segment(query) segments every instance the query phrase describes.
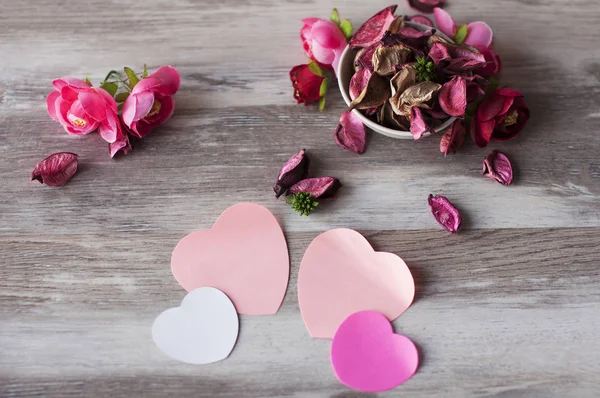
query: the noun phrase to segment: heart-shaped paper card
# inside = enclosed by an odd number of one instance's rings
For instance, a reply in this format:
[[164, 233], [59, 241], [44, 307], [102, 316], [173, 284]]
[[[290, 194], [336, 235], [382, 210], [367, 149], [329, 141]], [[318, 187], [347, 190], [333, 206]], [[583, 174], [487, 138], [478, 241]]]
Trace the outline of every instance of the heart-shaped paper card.
[[331, 359], [333, 368], [340, 382], [347, 386], [360, 391], [369, 392], [377, 392], [389, 390], [403, 383], [412, 377], [417, 370], [419, 358], [417, 349], [413, 342], [407, 337], [393, 333], [392, 326], [386, 317], [376, 312], [370, 311], [363, 311], [351, 315], [341, 324], [333, 339], [331, 349]]
[[386, 316], [389, 320], [393, 320], [403, 313], [410, 305], [414, 297], [415, 288], [412, 276], [404, 261], [395, 254], [384, 252], [375, 252], [367, 240], [359, 233], [350, 229], [334, 229], [321, 234], [312, 241], [305, 253], [300, 266], [298, 284], [298, 300], [303, 319], [311, 336], [318, 338], [332, 338], [339, 325], [350, 315], [356, 312], [367, 310], [376, 311]]
[[211, 287], [204, 287], [192, 291], [186, 295], [179, 307], [169, 309], [160, 314], [155, 320], [152, 327], [152, 334], [154, 342], [161, 350], [172, 358], [182, 362], [194, 364], [207, 364], [225, 359], [231, 352], [236, 342], [239, 328], [238, 315], [232, 303], [224, 293]]
[[262, 206], [252, 203], [240, 203], [230, 207], [223, 212], [211, 229], [194, 232], [182, 239], [174, 249], [171, 259], [171, 266], [173, 274], [182, 287], [188, 291], [205, 286], [214, 287], [224, 292], [231, 300], [240, 314], [255, 315], [273, 314], [277, 312], [286, 293], [289, 276], [289, 257], [284, 235], [276, 219], [270, 211]]

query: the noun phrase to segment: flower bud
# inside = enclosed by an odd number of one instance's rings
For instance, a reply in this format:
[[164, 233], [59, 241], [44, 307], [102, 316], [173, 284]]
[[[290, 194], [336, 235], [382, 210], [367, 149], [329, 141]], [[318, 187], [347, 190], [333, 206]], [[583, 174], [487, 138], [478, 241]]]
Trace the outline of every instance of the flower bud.
[[305, 153], [304, 149], [291, 157], [283, 166], [280, 171], [276, 182], [273, 188], [277, 198], [278, 198], [288, 190], [292, 186], [301, 180], [305, 178], [308, 173], [309, 163], [309, 159]]

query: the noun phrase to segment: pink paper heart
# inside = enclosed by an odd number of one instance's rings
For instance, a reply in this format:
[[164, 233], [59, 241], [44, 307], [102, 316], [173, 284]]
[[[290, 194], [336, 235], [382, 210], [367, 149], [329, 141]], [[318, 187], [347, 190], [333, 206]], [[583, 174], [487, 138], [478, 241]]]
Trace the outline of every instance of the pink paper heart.
[[391, 320], [395, 319], [409, 307], [414, 297], [414, 281], [410, 272], [404, 261], [393, 253], [375, 252], [367, 240], [359, 233], [350, 229], [334, 229], [321, 234], [312, 241], [305, 253], [300, 266], [298, 285], [298, 300], [303, 319], [311, 336], [318, 338], [332, 338], [340, 324], [351, 314], [365, 310], [373, 310], [381, 313]]
[[393, 333], [392, 326], [386, 317], [374, 311], [363, 311], [351, 315], [341, 324], [333, 339], [331, 349], [331, 361], [338, 380], [345, 385], [356, 390], [367, 392], [379, 392], [391, 389], [409, 380], [417, 370], [418, 364], [418, 352], [416, 346], [408, 337]]
[[181, 286], [188, 291], [201, 287], [213, 287], [219, 289], [229, 297], [240, 314], [255, 315], [276, 314], [285, 295], [289, 276], [289, 259], [286, 241], [278, 222], [271, 212], [262, 206], [252, 203], [240, 203], [226, 209], [217, 220], [212, 229], [194, 232], [188, 235], [179, 242], [172, 253], [171, 262], [172, 273]]

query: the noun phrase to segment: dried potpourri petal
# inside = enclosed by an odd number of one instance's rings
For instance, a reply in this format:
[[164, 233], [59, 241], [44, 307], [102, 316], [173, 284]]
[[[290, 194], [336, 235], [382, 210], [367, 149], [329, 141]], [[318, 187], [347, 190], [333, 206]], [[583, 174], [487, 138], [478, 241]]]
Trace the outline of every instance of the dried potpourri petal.
[[405, 17], [401, 15], [396, 17], [390, 26], [389, 25], [388, 31], [392, 33], [397, 33], [399, 30], [405, 26]]
[[373, 70], [372, 58], [374, 53], [381, 44], [378, 42], [368, 47], [363, 48], [358, 51], [355, 57], [354, 64], [355, 71], [357, 71], [364, 68], [365, 69]]
[[460, 120], [456, 120], [451, 127], [446, 130], [441, 139], [440, 144], [440, 150], [446, 157], [448, 153], [455, 153], [464, 143], [466, 134], [466, 130], [462, 121]]
[[433, 61], [437, 66], [442, 62], [446, 61], [450, 61], [452, 58], [449, 51], [448, 46], [440, 42], [434, 42], [431, 46], [428, 55]]
[[73, 153], [63, 152], [53, 154], [38, 162], [35, 167], [31, 175], [31, 180], [37, 180], [42, 184], [54, 187], [63, 185], [69, 181], [77, 171], [78, 163], [78, 155]]
[[437, 222], [441, 225], [448, 231], [452, 233], [458, 233], [462, 222], [462, 218], [457, 208], [444, 196], [436, 196], [429, 194], [428, 201], [432, 213]]
[[352, 111], [346, 111], [341, 115], [339, 124], [336, 128], [334, 137], [338, 145], [344, 149], [347, 149], [355, 153], [360, 154], [364, 153], [366, 145], [366, 130], [360, 118]]
[[426, 109], [430, 108], [429, 103], [432, 99], [435, 93], [439, 91], [442, 86], [437, 83], [429, 81], [424, 82], [412, 86], [403, 91], [396, 101], [395, 98], [391, 98], [390, 102], [395, 113], [407, 117], [409, 117], [411, 111], [411, 107], [415, 106]]
[[439, 7], [444, 7], [444, 0], [407, 0], [409, 7], [413, 8], [419, 12], [426, 13], [433, 13], [434, 8]]
[[352, 77], [350, 81], [349, 88], [349, 93], [351, 100], [355, 100], [362, 92], [365, 89], [372, 74], [372, 71], [368, 69], [361, 69], [355, 73]]
[[293, 194], [297, 194], [303, 192], [311, 194], [314, 199], [323, 199], [331, 197], [335, 195], [341, 186], [341, 182], [337, 178], [331, 177], [318, 177], [316, 178], [311, 178], [302, 180], [290, 188], [290, 192]]
[[282, 167], [280, 171], [276, 182], [273, 188], [277, 198], [278, 198], [288, 190], [292, 186], [299, 181], [305, 178], [308, 173], [310, 160], [303, 149], [291, 157]]
[[350, 41], [350, 45], [353, 47], [367, 47], [381, 40], [395, 19], [394, 13], [398, 5], [392, 5], [380, 11], [364, 23], [356, 32]]
[[370, 78], [365, 88], [357, 98], [351, 102], [349, 110], [356, 109], [366, 109], [380, 106], [390, 98], [391, 94], [391, 90], [387, 79], [378, 75], [377, 73], [373, 73]]
[[407, 65], [398, 72], [391, 78], [390, 82], [392, 97], [399, 97], [407, 88], [412, 86], [417, 83], [416, 73], [413, 67], [409, 65]]
[[382, 76], [390, 75], [396, 73], [396, 67], [405, 64], [411, 55], [411, 49], [401, 44], [397, 44], [390, 46], [381, 46], [374, 52], [372, 61], [373, 67], [375, 72]]
[[430, 30], [421, 31], [411, 27], [405, 27], [400, 29], [397, 34], [403, 44], [410, 46], [410, 47], [418, 49], [422, 51], [426, 51], [427, 44], [429, 39], [434, 33]]
[[415, 106], [411, 107], [410, 127], [410, 131], [413, 136], [414, 140], [418, 140], [423, 137], [424, 134], [430, 131], [430, 127], [425, 118], [421, 109]]
[[460, 76], [454, 76], [451, 80], [445, 83], [440, 90], [439, 93], [438, 99], [440, 106], [444, 112], [451, 116], [458, 117], [464, 116], [467, 105], [467, 83], [465, 79]]
[[381, 106], [383, 113], [383, 121], [385, 125], [392, 128], [405, 130], [409, 130], [410, 126], [410, 121], [406, 117], [396, 114], [392, 109], [391, 104], [388, 102]]
[[511, 184], [513, 179], [513, 171], [511, 163], [507, 156], [496, 150], [486, 156], [483, 163], [483, 175], [493, 179], [503, 185], [507, 186]]
[[413, 22], [411, 23], [416, 23], [430, 27], [434, 27], [434, 25], [432, 21], [428, 17], [421, 15], [414, 15], [416, 16], [408, 17], [408, 21]]

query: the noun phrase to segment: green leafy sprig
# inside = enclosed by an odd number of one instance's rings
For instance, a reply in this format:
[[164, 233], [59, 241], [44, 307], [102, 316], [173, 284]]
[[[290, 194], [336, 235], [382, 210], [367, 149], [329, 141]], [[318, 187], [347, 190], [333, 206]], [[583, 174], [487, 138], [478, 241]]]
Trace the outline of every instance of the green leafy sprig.
[[428, 61], [426, 57], [417, 57], [414, 65], [414, 69], [416, 73], [418, 80], [422, 82], [425, 81], [431, 81], [435, 76], [435, 65], [432, 61]]
[[286, 203], [290, 204], [294, 210], [302, 216], [308, 216], [319, 204], [313, 197], [310, 193], [299, 192], [286, 200]]

